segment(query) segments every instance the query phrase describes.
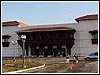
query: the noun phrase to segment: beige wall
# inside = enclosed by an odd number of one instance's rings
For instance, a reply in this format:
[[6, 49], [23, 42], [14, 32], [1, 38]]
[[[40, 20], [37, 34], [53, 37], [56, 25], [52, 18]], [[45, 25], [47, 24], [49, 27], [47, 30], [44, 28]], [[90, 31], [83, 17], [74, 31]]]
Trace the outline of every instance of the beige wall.
[[5, 57], [3, 56], [8, 57], [13, 57], [14, 55], [14, 49], [16, 52], [16, 56], [19, 56], [22, 52], [20, 51], [22, 51], [20, 47], [20, 45], [19, 47], [17, 43], [14, 47], [14, 44], [13, 46], [11, 42], [14, 41], [15, 41], [19, 38], [18, 37], [15, 31], [19, 30], [20, 29], [16, 26], [3, 26], [2, 29], [2, 35], [10, 35], [11, 36], [8, 41], [9, 41], [10, 43], [9, 47], [3, 47], [2, 45], [2, 56]]
[[88, 32], [94, 30], [98, 30], [98, 20], [88, 20], [86, 21], [81, 21], [78, 23], [78, 27], [77, 31], [79, 32], [79, 36], [78, 34], [79, 38], [78, 36], [79, 42], [79, 50], [78, 53], [79, 51], [82, 55], [86, 55], [96, 51], [98, 51], [98, 45], [96, 44], [97, 45], [93, 45], [91, 41], [92, 35]]
[[[5, 56], [8, 57], [14, 56], [14, 47], [11, 42], [12, 41], [14, 41], [18, 39], [18, 34], [17, 36], [16, 31], [30, 28], [35, 27], [33, 28], [38, 27], [50, 27], [54, 26], [52, 27], [62, 26], [71, 27], [75, 29], [76, 31], [74, 36], [75, 38], [75, 43], [72, 48], [71, 51], [71, 55], [72, 55], [76, 52], [81, 54], [82, 55], [86, 55], [93, 52], [98, 51], [98, 45], [92, 45], [91, 38], [92, 37], [90, 33], [88, 32], [94, 30], [98, 30], [98, 20], [88, 20], [86, 21], [80, 21], [79, 23], [75, 23], [61, 24], [44, 25], [34, 26], [25, 27], [11, 26], [6, 26], [2, 27], [2, 35], [11, 35], [10, 39], [9, 37], [10, 46], [8, 47], [2, 47], [2, 56], [5, 57]], [[18, 43], [15, 47], [16, 52], [16, 56], [20, 56], [22, 54], [22, 50], [20, 46], [18, 46]]]

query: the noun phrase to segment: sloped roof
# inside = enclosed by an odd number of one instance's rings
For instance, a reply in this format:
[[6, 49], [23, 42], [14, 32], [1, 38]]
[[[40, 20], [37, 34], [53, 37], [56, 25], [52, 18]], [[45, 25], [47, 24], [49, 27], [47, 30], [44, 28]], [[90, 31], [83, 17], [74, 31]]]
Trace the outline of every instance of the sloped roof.
[[2, 22], [2, 26], [14, 26], [19, 24], [19, 22], [15, 21], [9, 21], [7, 22]]
[[89, 33], [98, 33], [98, 30], [91, 30], [93, 31], [89, 31]]
[[25, 27], [30, 25], [24, 24], [26, 23], [19, 22], [19, 26], [21, 27]]
[[60, 26], [62, 27], [52, 27], [40, 28], [32, 28], [23, 30], [17, 31], [17, 33], [24, 32], [30, 32], [43, 31], [49, 31], [62, 30], [75, 30], [72, 28], [68, 27], [64, 27]]
[[75, 19], [77, 22], [87, 20], [94, 20], [98, 19], [98, 14], [93, 14], [91, 15], [87, 15], [79, 17]]
[[26, 24], [21, 22], [13, 21], [9, 21], [7, 22], [2, 22], [2, 26], [17, 26], [17, 25], [21, 27], [30, 26]]

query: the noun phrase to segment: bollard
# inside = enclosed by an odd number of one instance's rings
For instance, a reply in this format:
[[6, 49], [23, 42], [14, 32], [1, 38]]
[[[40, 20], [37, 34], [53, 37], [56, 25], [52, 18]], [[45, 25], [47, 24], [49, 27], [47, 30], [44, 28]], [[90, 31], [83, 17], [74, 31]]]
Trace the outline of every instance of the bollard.
[[71, 71], [74, 65], [73, 63], [70, 63], [70, 67]]

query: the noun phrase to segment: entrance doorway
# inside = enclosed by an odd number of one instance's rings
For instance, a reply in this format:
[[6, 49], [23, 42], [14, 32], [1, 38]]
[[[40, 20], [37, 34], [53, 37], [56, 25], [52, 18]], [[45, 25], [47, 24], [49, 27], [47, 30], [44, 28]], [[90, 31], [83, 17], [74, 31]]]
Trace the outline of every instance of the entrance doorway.
[[48, 55], [48, 49], [44, 49], [44, 57], [47, 57]]
[[66, 48], [62, 48], [61, 51], [62, 56], [65, 57], [66, 55]]
[[57, 49], [53, 49], [53, 56], [56, 57], [57, 57], [58, 51], [57, 53]]

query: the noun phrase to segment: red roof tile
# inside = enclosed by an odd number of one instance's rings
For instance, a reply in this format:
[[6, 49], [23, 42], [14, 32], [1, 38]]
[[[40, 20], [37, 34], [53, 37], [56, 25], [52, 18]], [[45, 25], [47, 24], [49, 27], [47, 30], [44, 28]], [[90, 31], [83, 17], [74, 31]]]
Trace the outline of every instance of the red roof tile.
[[21, 22], [14, 21], [10, 21], [8, 22], [2, 22], [2, 26], [16, 26], [17, 25], [21, 27], [30, 26], [26, 24]]
[[29, 32], [42, 31], [48, 31], [61, 30], [73, 30], [73, 28], [67, 27], [50, 27], [46, 28], [34, 28], [23, 30], [17, 31], [20, 32]]
[[2, 26], [9, 26], [18, 25], [20, 23], [16, 21], [10, 21], [8, 22], [2, 22]]
[[94, 20], [98, 19], [98, 14], [94, 14], [92, 15], [88, 15], [80, 17], [75, 19], [77, 22], [85, 20]]

